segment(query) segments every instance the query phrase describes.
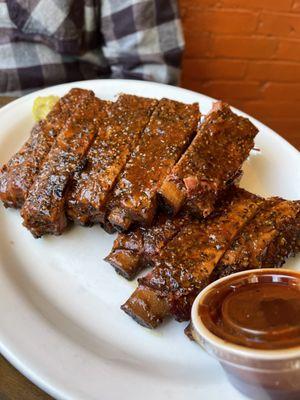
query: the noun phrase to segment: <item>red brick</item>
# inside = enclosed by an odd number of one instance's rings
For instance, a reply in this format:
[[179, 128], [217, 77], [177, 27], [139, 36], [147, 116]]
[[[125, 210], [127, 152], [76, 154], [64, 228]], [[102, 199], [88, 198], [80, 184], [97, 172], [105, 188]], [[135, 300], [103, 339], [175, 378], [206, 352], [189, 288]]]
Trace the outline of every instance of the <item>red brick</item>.
[[[186, 87], [215, 97], [222, 98], [234, 106], [256, 117], [267, 124], [287, 138], [293, 143], [300, 145], [300, 89], [300, 0], [180, 0], [184, 14], [183, 22], [186, 37], [187, 49], [184, 57], [182, 83]], [[253, 25], [256, 17], [256, 31]]]
[[260, 99], [260, 85], [256, 82], [245, 82], [225, 81], [221, 82], [215, 81], [213, 82], [208, 82], [203, 84], [202, 87], [203, 93], [215, 98], [226, 100], [233, 99], [247, 100], [248, 99]]
[[270, 82], [266, 84], [265, 84], [262, 89], [262, 94], [264, 98], [269, 99], [275, 101], [277, 100], [282, 101], [280, 100], [299, 101], [300, 99], [300, 84], [286, 83], [278, 83]]
[[[213, 84], [209, 82], [203, 81], [198, 81], [186, 79], [183, 79], [182, 83], [182, 87], [189, 89], [208, 96], [223, 100], [227, 102], [234, 107], [238, 108], [243, 109], [245, 102], [249, 100], [246, 95], [244, 97], [242, 93], [239, 98], [232, 85], [229, 89], [227, 86], [223, 87], [223, 85], [218, 83], [216, 85], [216, 89], [213, 88]], [[238, 90], [240, 90], [240, 86], [238, 84]], [[248, 84], [243, 84], [246, 86]]]
[[269, 101], [260, 100], [258, 101], [249, 101], [245, 102], [242, 106], [244, 111], [257, 118], [262, 121], [273, 118], [279, 119], [283, 119], [287, 118], [289, 119], [298, 118], [300, 114], [300, 103], [291, 101], [273, 101], [275, 102]]
[[216, 0], [179, 0], [180, 9], [181, 8], [183, 7], [188, 8], [194, 8], [213, 7], [217, 5], [218, 5], [219, 2]]
[[232, 34], [236, 33], [241, 34], [251, 33], [255, 31], [257, 24], [257, 16], [255, 13], [246, 11], [237, 11], [231, 10], [227, 11], [219, 10], [209, 10], [195, 9], [187, 13], [184, 19], [184, 23], [189, 27], [193, 27], [193, 31], [201, 33], [203, 32], [224, 33]]
[[300, 64], [285, 62], [276, 61], [270, 62], [255, 62], [253, 61], [248, 63], [246, 75], [247, 79], [254, 80], [268, 81], [289, 82], [300, 82]]
[[219, 56], [229, 58], [259, 59], [267, 59], [273, 55], [277, 47], [277, 43], [276, 39], [272, 38], [260, 37], [247, 37], [219, 36], [212, 39], [212, 52], [215, 56]]
[[[261, 9], [263, 8], [269, 10], [284, 11], [288, 11], [290, 10], [292, 6], [293, 0], [221, 0], [221, 5], [227, 7], [225, 6], [236, 7], [246, 9], [252, 8], [257, 9]], [[200, 1], [201, 3], [201, 0], [197, 0], [195, 1]]]
[[289, 36], [300, 37], [300, 15], [292, 14], [288, 14], [276, 13], [278, 14], [270, 13], [262, 13], [259, 18], [260, 19], [258, 28], [258, 32], [264, 34], [275, 36]]
[[300, 9], [300, 1], [298, 0], [294, 0], [293, 6], [292, 9], [294, 11], [298, 11], [299, 13]]
[[192, 90], [197, 92], [202, 93], [202, 87], [204, 83], [204, 82], [197, 80], [190, 79], [187, 77], [183, 75], [182, 78], [181, 87]]
[[246, 62], [244, 61], [233, 60], [215, 59], [203, 59], [197, 60], [185, 59], [183, 63], [183, 79], [196, 80], [219, 79], [230, 79], [232, 80], [237, 79], [241, 79], [244, 77], [246, 68]]
[[274, 130], [277, 130], [282, 132], [287, 131], [298, 132], [299, 134], [300, 126], [300, 118], [288, 118], [282, 119], [272, 118], [270, 119], [266, 119], [267, 122], [264, 122], [267, 124], [272, 127], [273, 127]]
[[228, 82], [218, 82], [198, 81], [189, 79], [183, 77], [182, 86], [186, 88], [206, 95], [214, 98], [221, 99], [238, 108], [243, 106], [245, 101], [249, 101], [251, 99], [255, 99], [259, 96], [258, 92], [258, 88], [250, 83], [246, 83], [242, 82], [240, 84], [236, 84]]
[[186, 47], [185, 50], [185, 58], [193, 58], [206, 57], [210, 56], [211, 52], [211, 37], [208, 33], [204, 33], [200, 35], [199, 34], [192, 31], [186, 31], [185, 34]]
[[275, 55], [274, 54], [274, 58], [282, 60], [287, 60], [300, 61], [300, 40], [280, 40], [279, 45]]

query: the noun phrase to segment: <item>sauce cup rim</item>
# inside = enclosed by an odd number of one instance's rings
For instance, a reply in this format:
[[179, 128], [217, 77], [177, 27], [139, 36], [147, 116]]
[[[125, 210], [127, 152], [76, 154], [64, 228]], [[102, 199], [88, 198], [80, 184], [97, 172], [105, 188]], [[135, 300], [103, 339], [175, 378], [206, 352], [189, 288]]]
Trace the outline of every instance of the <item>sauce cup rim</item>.
[[229, 342], [212, 333], [205, 325], [199, 315], [198, 310], [199, 306], [209, 291], [221, 283], [231, 279], [234, 277], [240, 277], [244, 275], [259, 274], [259, 275], [272, 273], [273, 274], [289, 275], [294, 274], [299, 275], [299, 282], [300, 280], [300, 272], [295, 270], [280, 268], [264, 268], [260, 269], [253, 269], [237, 273], [218, 279], [210, 284], [198, 294], [193, 303], [191, 313], [192, 328], [196, 331], [197, 335], [204, 339], [213, 347], [224, 352], [230, 353], [237, 356], [260, 360], [275, 360], [279, 361], [292, 359], [300, 357], [300, 346], [290, 347], [291, 348], [271, 349], [255, 349]]

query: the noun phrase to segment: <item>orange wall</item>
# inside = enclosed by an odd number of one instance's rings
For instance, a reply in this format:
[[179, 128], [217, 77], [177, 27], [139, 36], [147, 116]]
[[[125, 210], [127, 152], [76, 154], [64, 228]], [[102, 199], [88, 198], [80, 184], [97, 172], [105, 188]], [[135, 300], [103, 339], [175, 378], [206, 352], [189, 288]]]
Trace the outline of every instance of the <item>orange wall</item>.
[[181, 11], [186, 41], [186, 49], [183, 66], [182, 86], [225, 100], [256, 117], [276, 130], [299, 148], [300, 144], [300, 0], [180, 0]]

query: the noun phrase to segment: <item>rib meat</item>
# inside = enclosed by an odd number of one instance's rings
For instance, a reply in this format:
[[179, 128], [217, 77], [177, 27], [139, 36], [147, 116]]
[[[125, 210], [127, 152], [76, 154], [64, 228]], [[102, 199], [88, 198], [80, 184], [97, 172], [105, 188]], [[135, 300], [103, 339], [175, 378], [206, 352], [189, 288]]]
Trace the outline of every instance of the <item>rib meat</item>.
[[232, 273], [254, 268], [264, 268], [281, 267], [287, 257], [294, 255], [300, 250], [300, 201], [290, 201], [277, 198], [272, 198], [267, 200], [265, 206], [245, 228], [235, 240], [229, 249], [226, 251], [214, 273], [214, 279], [228, 275]]
[[144, 326], [154, 328], [168, 315], [172, 315], [180, 321], [189, 319], [192, 302], [202, 288], [208, 283], [210, 275], [224, 253], [228, 248], [235, 237], [243, 227], [256, 213], [263, 203], [262, 199], [241, 189], [234, 189], [215, 215], [202, 221], [195, 220], [188, 224], [164, 247], [156, 261], [153, 270], [144, 277], [139, 280], [139, 286], [123, 306], [122, 309]]
[[107, 118], [103, 120], [99, 127], [99, 131], [94, 143], [87, 155], [87, 165], [76, 182], [75, 180], [73, 187], [68, 196], [67, 205], [67, 211], [69, 218], [82, 225], [90, 224], [94, 222], [104, 223], [105, 207], [108, 196], [116, 181], [120, 173], [123, 169], [132, 151], [139, 141], [141, 134], [149, 119], [153, 110], [157, 104], [157, 100], [144, 98], [131, 95], [121, 95], [116, 102], [111, 104], [108, 108], [107, 113]]
[[11, 207], [20, 208], [23, 204], [30, 188], [54, 142], [56, 137], [63, 129], [67, 120], [81, 103], [85, 101], [93, 95], [91, 91], [76, 88], [71, 90], [57, 102], [46, 118], [35, 125], [28, 140], [18, 152], [9, 160], [7, 164], [3, 165], [0, 172], [0, 198], [6, 207]]
[[239, 173], [242, 164], [248, 156], [250, 151], [254, 144], [254, 138], [258, 131], [254, 125], [247, 119], [233, 113], [227, 104], [219, 102], [214, 104], [213, 109], [202, 124], [194, 140], [164, 181], [159, 191], [167, 207], [174, 213], [178, 212], [184, 204], [195, 214], [206, 217], [213, 211], [217, 199], [224, 190], [235, 178]]
[[193, 137], [196, 129], [199, 117], [199, 109], [198, 104], [189, 105], [166, 99], [162, 99], [155, 110], [145, 130], [140, 143], [133, 153], [114, 191], [114, 198], [111, 207], [112, 208], [108, 218], [111, 224], [115, 226], [121, 230], [128, 229], [132, 222], [136, 221], [142, 224], [151, 224], [156, 210], [157, 202], [157, 192], [160, 187], [162, 182], [188, 145]]
[[155, 218], [154, 224], [150, 227], [137, 227], [127, 233], [120, 233], [115, 241], [111, 252], [105, 259], [123, 276], [128, 279], [133, 279], [141, 269], [148, 267], [153, 265], [155, 257], [159, 254], [160, 250], [180, 231], [182, 227], [191, 221], [190, 217], [186, 214], [181, 213], [174, 217], [169, 217], [164, 213], [159, 213]]
[[84, 157], [89, 148], [98, 129], [98, 123], [102, 116], [102, 111], [106, 103], [94, 97], [92, 97], [81, 103], [68, 121], [63, 130], [58, 136], [39, 173], [21, 210], [21, 214], [24, 220], [23, 225], [27, 227], [36, 238], [48, 233], [57, 235], [61, 234], [67, 223], [65, 212], [65, 194], [67, 186], [76, 170], [80, 168]]

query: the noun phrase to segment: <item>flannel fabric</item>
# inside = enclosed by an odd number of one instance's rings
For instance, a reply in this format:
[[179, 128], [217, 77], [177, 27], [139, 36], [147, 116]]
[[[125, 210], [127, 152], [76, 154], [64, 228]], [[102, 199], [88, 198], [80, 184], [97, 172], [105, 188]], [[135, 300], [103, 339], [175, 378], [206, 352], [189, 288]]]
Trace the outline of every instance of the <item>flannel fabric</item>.
[[184, 44], [177, 4], [177, 0], [6, 0], [0, 0], [0, 93], [7, 95], [18, 95], [31, 90], [60, 83], [78, 80], [101, 78], [130, 78], [150, 80], [172, 84], [178, 84], [182, 51]]

